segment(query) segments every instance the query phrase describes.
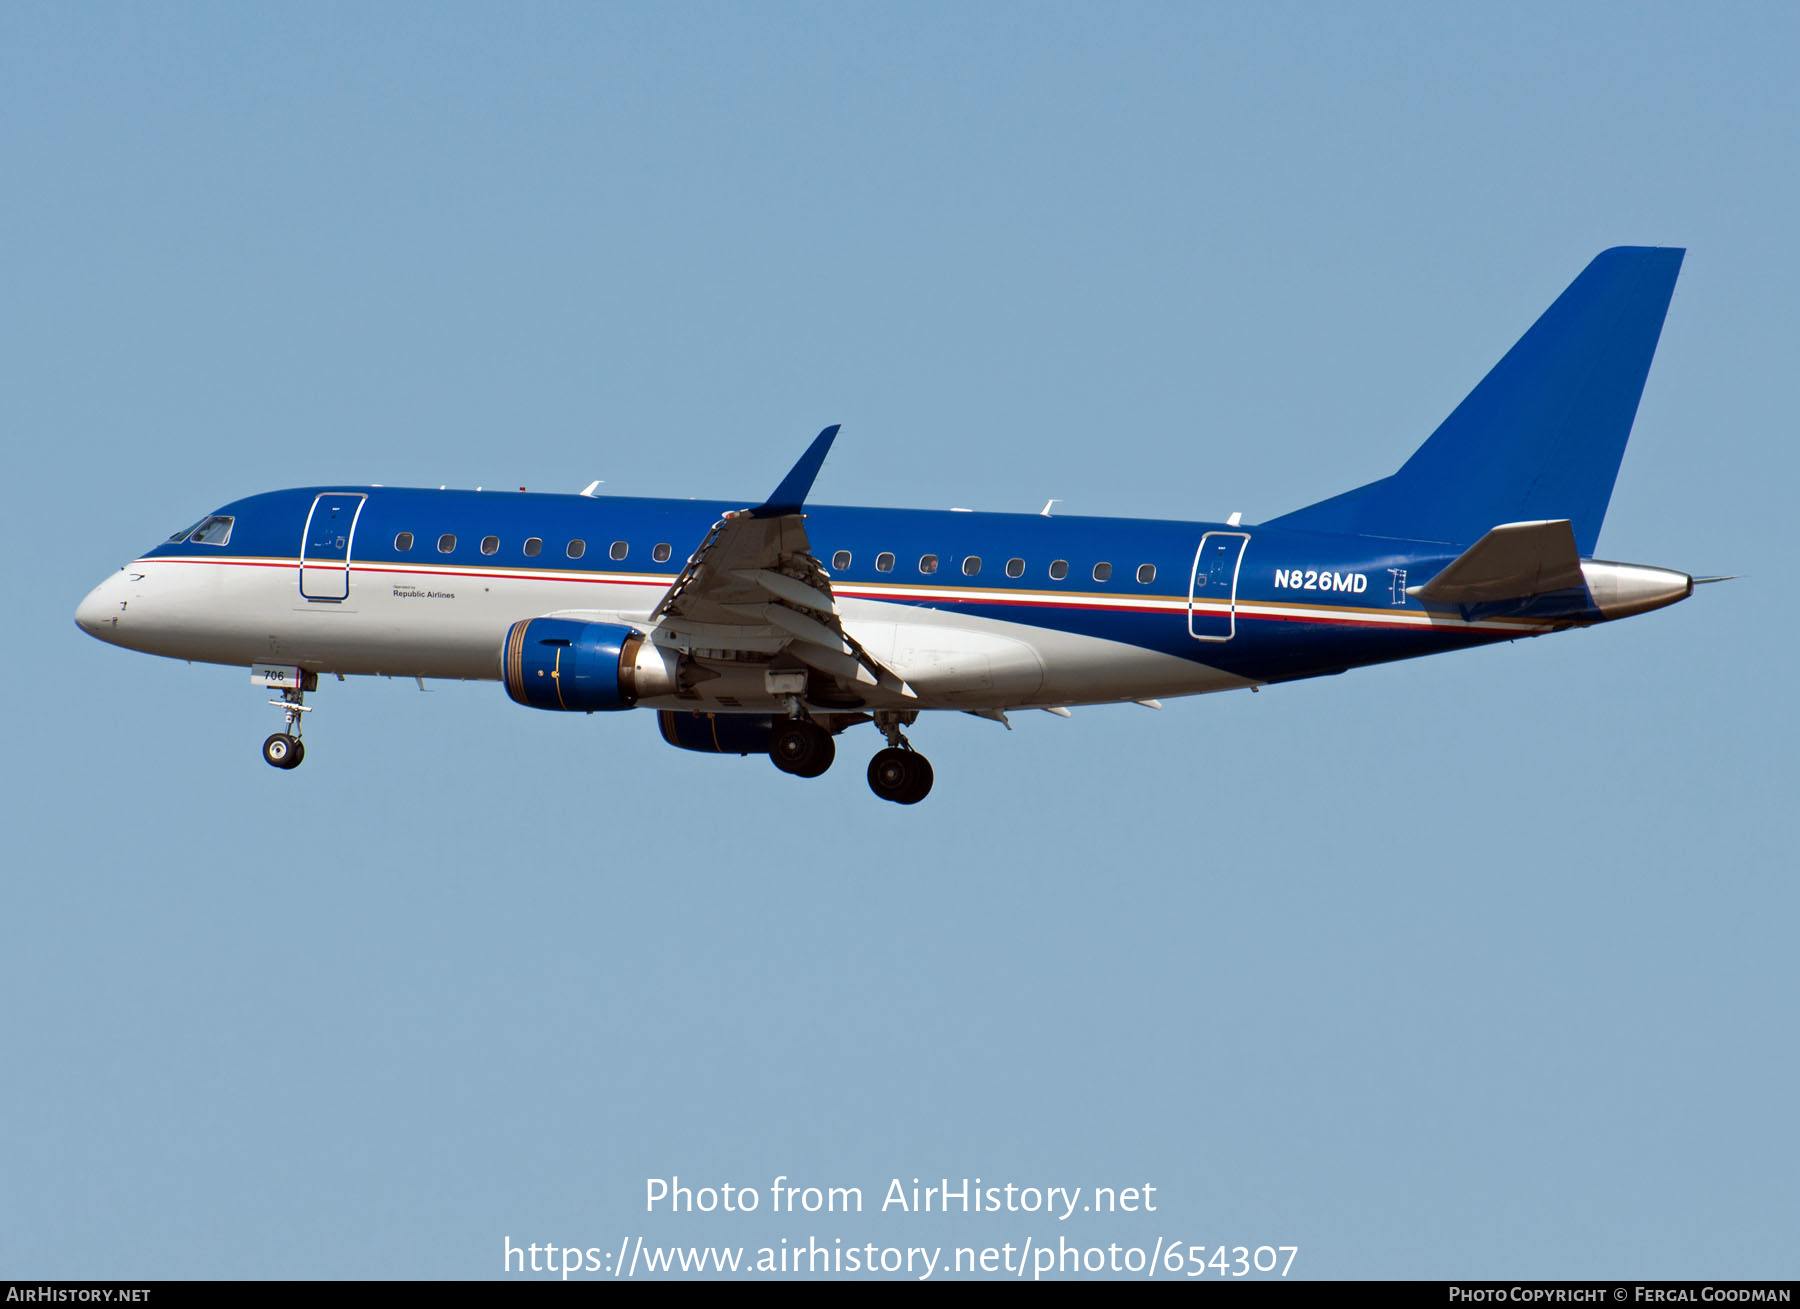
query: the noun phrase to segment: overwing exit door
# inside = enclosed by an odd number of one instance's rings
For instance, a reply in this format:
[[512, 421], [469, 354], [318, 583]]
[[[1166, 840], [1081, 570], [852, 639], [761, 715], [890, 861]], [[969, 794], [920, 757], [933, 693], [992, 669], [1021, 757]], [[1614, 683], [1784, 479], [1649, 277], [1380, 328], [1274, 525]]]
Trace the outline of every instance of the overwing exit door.
[[1190, 590], [1189, 631], [1196, 640], [1224, 642], [1235, 635], [1235, 609], [1237, 582], [1241, 560], [1250, 535], [1240, 532], [1207, 532], [1202, 538], [1196, 555]]
[[300, 593], [309, 601], [344, 601], [349, 594], [349, 569], [355, 524], [366, 499], [365, 495], [353, 493], [324, 493], [316, 496], [304, 528], [300, 560]]

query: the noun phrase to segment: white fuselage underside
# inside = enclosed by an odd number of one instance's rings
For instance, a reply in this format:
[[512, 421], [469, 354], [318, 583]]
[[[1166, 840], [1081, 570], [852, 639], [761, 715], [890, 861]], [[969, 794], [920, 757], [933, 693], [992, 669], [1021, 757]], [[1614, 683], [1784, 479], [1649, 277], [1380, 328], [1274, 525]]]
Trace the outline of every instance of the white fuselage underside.
[[[299, 592], [296, 560], [234, 558], [203, 562], [151, 558], [130, 564], [96, 588], [77, 613], [83, 629], [114, 644], [169, 657], [230, 665], [279, 664], [330, 674], [497, 680], [502, 642], [514, 621], [550, 614], [608, 622], [642, 622], [660, 595], [644, 586], [498, 576], [352, 570], [348, 597], [338, 603], [309, 600]], [[873, 692], [869, 704], [912, 708], [1001, 709], [1132, 700], [1243, 688], [1253, 682], [1201, 663], [1115, 641], [940, 609], [846, 597], [838, 602], [844, 628], [876, 659], [903, 678], [918, 698], [900, 700]], [[775, 700], [757, 694], [758, 676], [701, 682], [693, 696], [649, 698], [641, 703], [650, 708], [769, 709]]]

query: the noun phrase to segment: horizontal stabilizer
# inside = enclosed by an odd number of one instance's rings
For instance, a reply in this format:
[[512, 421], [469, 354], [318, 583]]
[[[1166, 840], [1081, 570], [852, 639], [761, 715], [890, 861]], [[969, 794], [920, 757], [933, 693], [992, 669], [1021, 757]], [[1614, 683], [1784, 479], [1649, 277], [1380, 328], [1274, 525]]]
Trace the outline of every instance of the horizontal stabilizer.
[[1579, 555], [1569, 519], [1508, 523], [1491, 529], [1427, 583], [1408, 588], [1406, 593], [1423, 600], [1447, 604], [1470, 604], [1526, 597], [1585, 585]]

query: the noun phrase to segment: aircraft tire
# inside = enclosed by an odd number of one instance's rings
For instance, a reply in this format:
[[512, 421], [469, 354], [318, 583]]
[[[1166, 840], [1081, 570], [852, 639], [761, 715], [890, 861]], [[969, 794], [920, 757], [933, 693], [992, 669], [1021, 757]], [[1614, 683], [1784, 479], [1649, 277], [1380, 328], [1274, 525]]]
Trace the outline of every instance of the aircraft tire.
[[770, 757], [775, 766], [782, 771], [804, 778], [819, 777], [829, 768], [835, 757], [835, 745], [830, 734], [810, 721], [793, 720], [777, 728], [771, 738]]
[[933, 771], [927, 759], [915, 751], [891, 747], [877, 752], [869, 764], [868, 779], [872, 791], [880, 798], [895, 803], [908, 805], [918, 803], [930, 792], [933, 782]]
[[900, 802], [906, 804], [916, 804], [925, 798], [930, 792], [934, 783], [934, 770], [926, 757], [916, 752], [910, 752], [912, 761], [912, 775], [907, 794]]
[[298, 766], [304, 755], [303, 747], [297, 739], [284, 733], [276, 733], [269, 736], [263, 744], [262, 751], [265, 761], [275, 767], [288, 770]]

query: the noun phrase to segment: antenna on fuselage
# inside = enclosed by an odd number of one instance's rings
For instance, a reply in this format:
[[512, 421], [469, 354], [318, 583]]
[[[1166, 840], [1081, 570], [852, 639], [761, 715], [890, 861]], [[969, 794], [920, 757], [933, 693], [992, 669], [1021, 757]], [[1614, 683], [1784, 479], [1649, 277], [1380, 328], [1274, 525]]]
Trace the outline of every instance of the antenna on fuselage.
[[1050, 512], [1052, 506], [1060, 502], [1060, 499], [1049, 499], [1040, 512], [1040, 516], [1048, 517], [1052, 516]]
[[603, 480], [597, 479], [588, 484], [579, 494], [584, 497], [594, 497], [598, 487], [604, 484]]

